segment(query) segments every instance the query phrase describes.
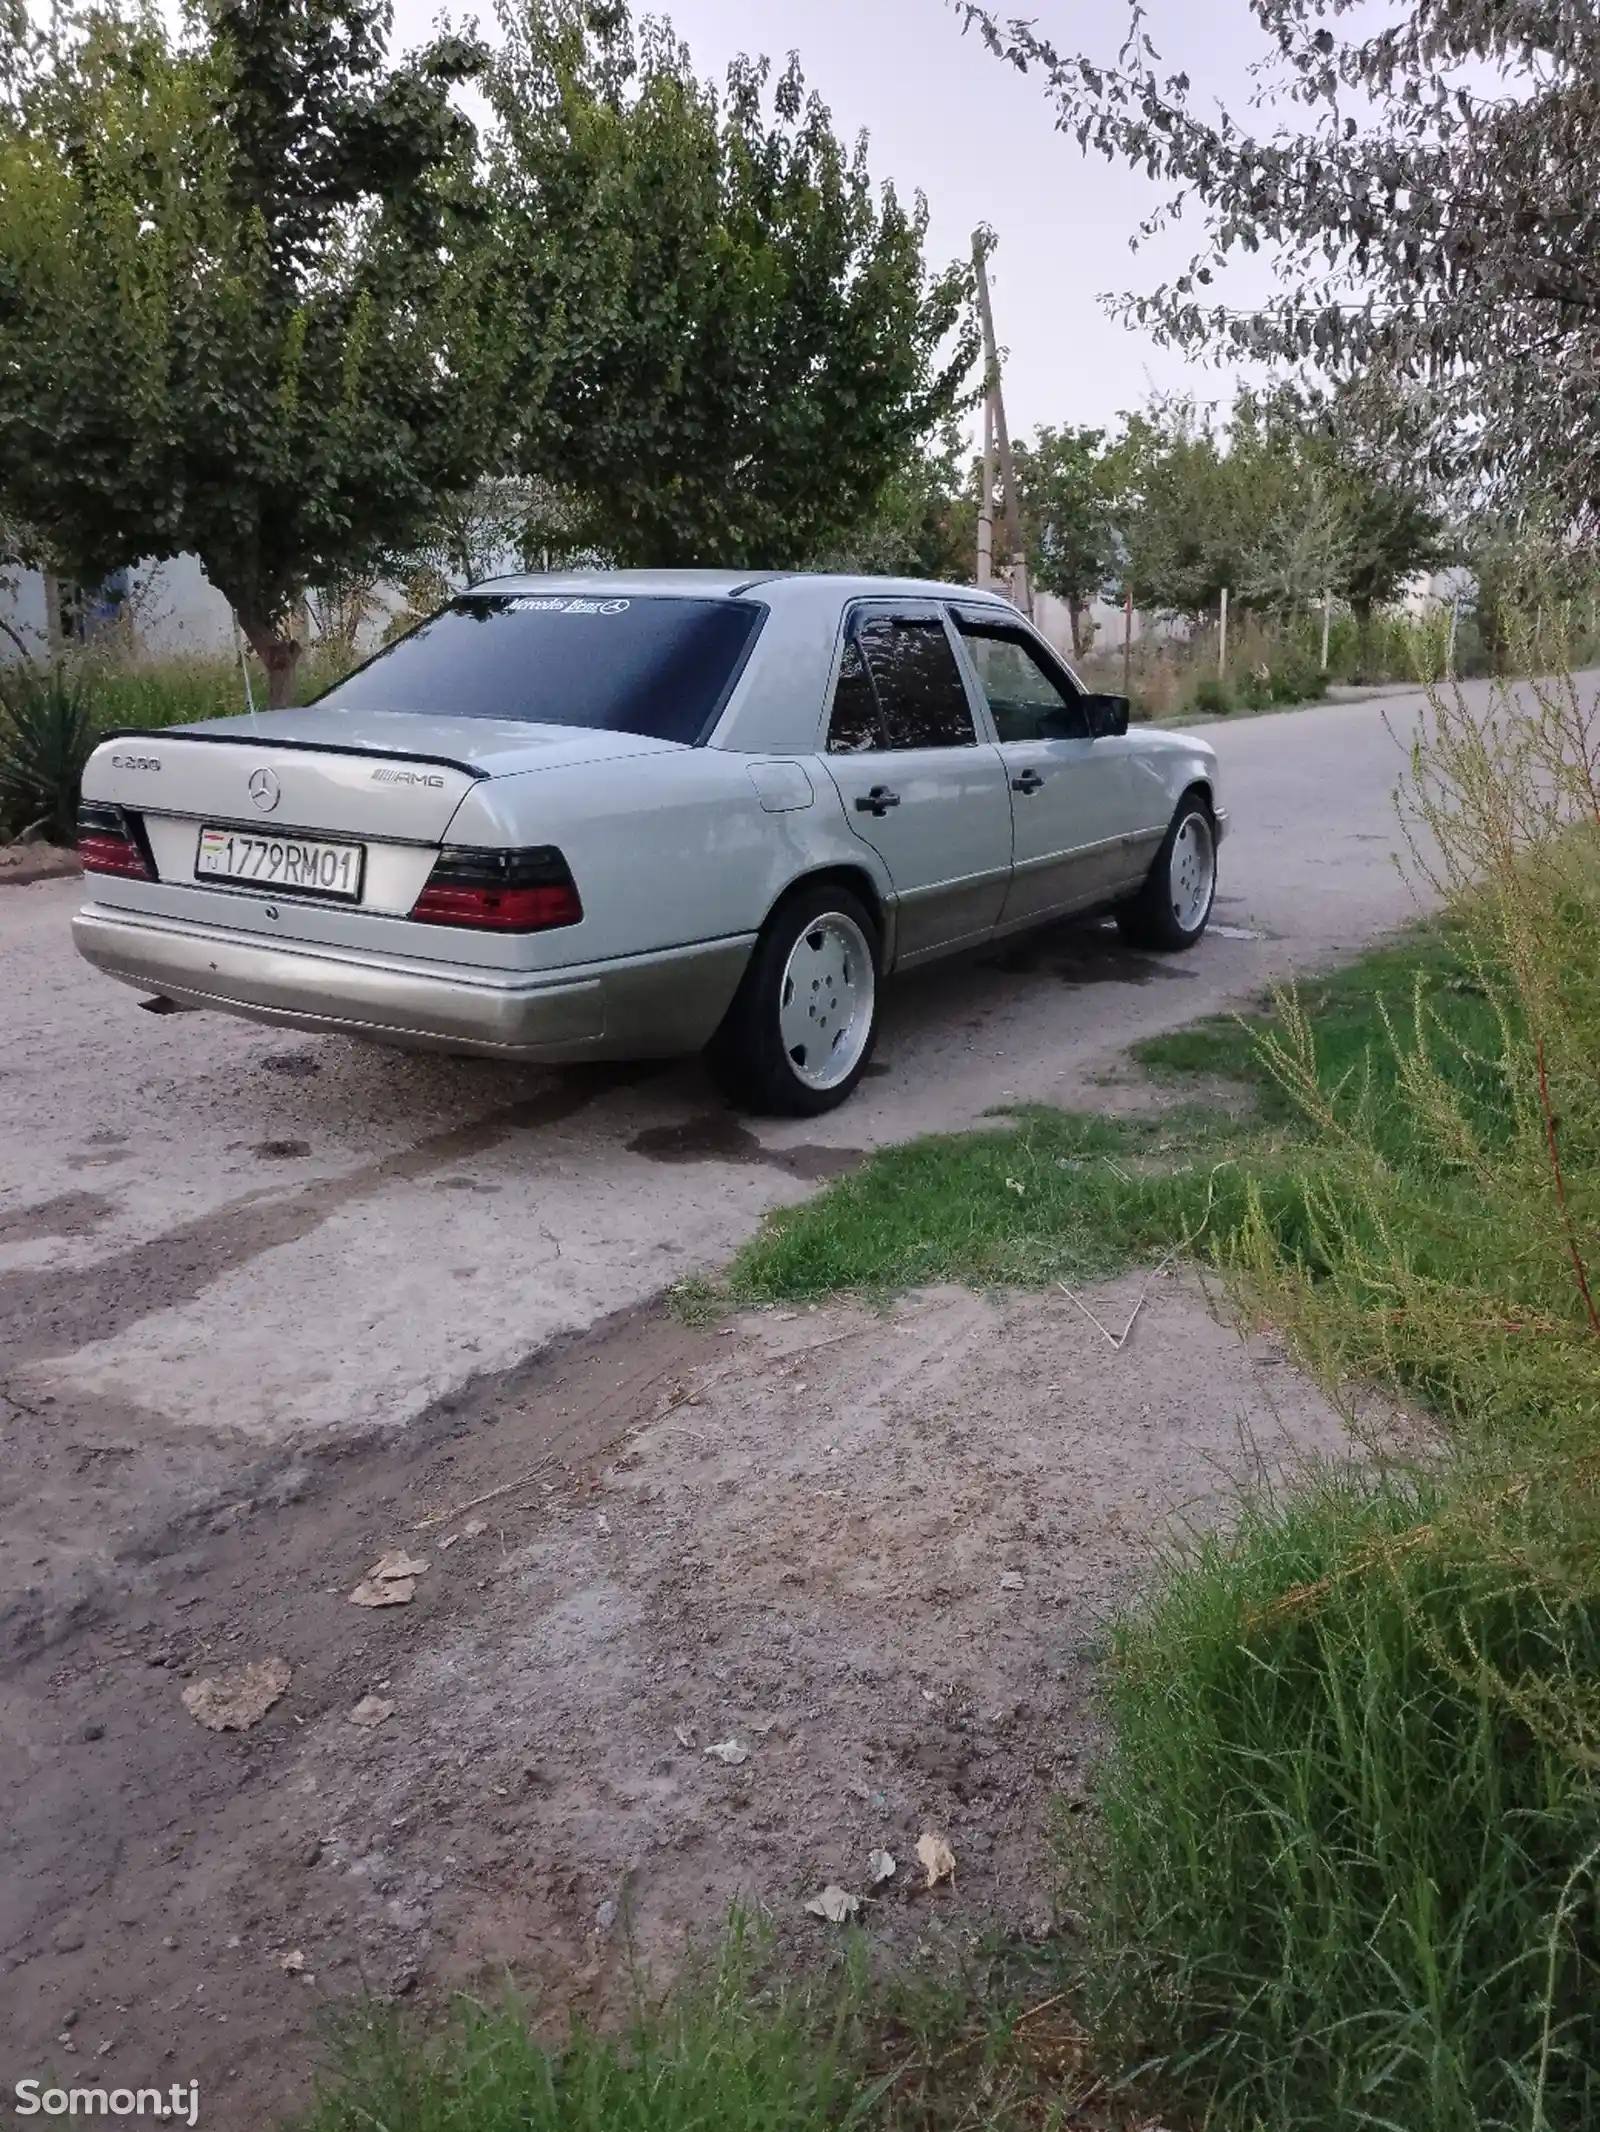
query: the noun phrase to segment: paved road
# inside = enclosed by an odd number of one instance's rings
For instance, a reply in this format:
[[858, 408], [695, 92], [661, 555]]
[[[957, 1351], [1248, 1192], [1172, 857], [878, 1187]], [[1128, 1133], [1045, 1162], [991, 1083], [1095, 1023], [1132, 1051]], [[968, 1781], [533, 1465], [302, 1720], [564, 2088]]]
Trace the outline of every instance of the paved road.
[[1404, 921], [1414, 903], [1393, 862], [1399, 841], [1392, 796], [1420, 699], [1400, 696], [1216, 728], [1234, 822], [1214, 933], [1194, 955], [1163, 961], [1123, 955], [1114, 933], [1060, 932], [912, 978], [891, 990], [875, 1075], [843, 1110], [820, 1122], [749, 1129], [723, 1110], [696, 1067], [556, 1075], [487, 1062], [416, 1058], [205, 1015], [155, 1016], [77, 961], [67, 939], [75, 882], [0, 889], [0, 1379], [14, 1406], [114, 1420], [121, 1437], [161, 1437], [181, 1467], [183, 1442], [267, 1446], [302, 1434], [401, 1423], [476, 1373], [509, 1365], [549, 1338], [722, 1261], [771, 1206], [799, 1197], [846, 1152], [966, 1124], [1013, 1098], [1074, 1102], [1092, 1071], [1130, 1041], [1251, 995], [1272, 975], [1319, 964]]

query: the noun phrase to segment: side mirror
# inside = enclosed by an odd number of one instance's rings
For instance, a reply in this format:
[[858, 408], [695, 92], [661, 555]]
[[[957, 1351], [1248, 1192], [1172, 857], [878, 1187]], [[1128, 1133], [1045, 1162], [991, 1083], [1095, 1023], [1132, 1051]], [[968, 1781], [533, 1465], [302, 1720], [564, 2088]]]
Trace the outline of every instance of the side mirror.
[[1130, 705], [1127, 697], [1118, 694], [1088, 693], [1081, 699], [1091, 738], [1125, 736], [1129, 726]]

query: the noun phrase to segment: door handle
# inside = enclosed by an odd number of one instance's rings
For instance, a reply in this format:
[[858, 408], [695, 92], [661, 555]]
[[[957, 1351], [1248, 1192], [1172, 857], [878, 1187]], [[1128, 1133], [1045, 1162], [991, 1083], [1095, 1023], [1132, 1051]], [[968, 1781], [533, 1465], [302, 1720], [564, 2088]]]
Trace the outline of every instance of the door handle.
[[1045, 780], [1043, 774], [1035, 768], [1030, 767], [1011, 780], [1012, 789], [1022, 794], [1031, 794], [1040, 790]]
[[856, 797], [854, 804], [857, 811], [871, 814], [881, 819], [890, 808], [898, 806], [901, 802], [899, 794], [882, 785], [876, 785], [866, 795]]

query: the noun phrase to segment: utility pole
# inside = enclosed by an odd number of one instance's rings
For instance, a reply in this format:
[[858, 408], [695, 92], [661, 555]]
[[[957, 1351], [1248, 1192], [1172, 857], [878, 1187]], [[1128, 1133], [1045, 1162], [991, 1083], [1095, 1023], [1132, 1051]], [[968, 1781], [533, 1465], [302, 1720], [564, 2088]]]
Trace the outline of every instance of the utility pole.
[[995, 469], [995, 433], [993, 397], [986, 393], [984, 405], [984, 433], [977, 543], [977, 582], [981, 587], [990, 584], [993, 578], [993, 524]]
[[982, 231], [974, 233], [973, 252], [981, 327], [983, 335], [989, 403], [992, 413], [1005, 501], [1005, 524], [1012, 557], [1012, 598], [1021, 611], [1031, 618], [1032, 607], [1021, 527], [1017, 478], [1004, 406], [987, 275], [985, 246]]

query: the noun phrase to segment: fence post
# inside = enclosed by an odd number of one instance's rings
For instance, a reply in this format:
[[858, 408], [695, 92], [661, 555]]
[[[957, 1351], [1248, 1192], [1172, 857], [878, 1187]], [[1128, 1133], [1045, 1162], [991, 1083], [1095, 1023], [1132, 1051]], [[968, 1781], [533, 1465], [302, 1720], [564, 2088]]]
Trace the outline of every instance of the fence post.
[[1331, 592], [1325, 592], [1323, 602], [1321, 649], [1321, 671], [1326, 672], [1329, 664], [1331, 613]]
[[1219, 650], [1218, 659], [1218, 680], [1226, 680], [1227, 645], [1229, 609], [1229, 589], [1225, 586], [1221, 589], [1220, 604]]

